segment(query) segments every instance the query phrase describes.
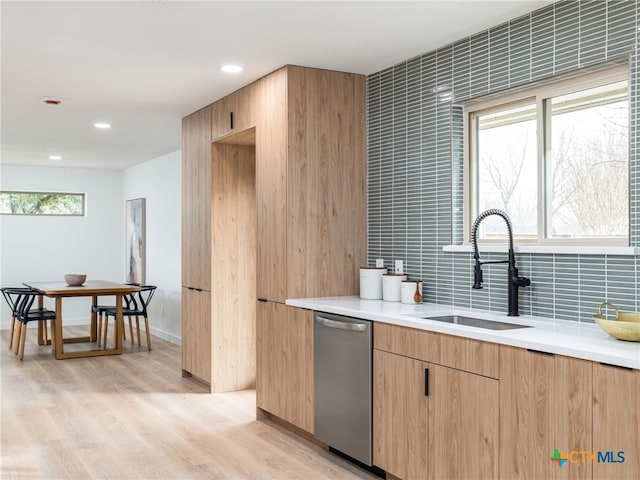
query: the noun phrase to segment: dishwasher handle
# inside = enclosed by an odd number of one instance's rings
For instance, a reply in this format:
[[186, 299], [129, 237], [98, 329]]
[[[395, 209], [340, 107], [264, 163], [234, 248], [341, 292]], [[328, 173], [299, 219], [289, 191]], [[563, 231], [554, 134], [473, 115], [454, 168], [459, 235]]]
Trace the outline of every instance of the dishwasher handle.
[[316, 316], [316, 321], [320, 324], [326, 327], [359, 332], [364, 332], [367, 328], [367, 324], [359, 323], [345, 322], [333, 320], [320, 316]]

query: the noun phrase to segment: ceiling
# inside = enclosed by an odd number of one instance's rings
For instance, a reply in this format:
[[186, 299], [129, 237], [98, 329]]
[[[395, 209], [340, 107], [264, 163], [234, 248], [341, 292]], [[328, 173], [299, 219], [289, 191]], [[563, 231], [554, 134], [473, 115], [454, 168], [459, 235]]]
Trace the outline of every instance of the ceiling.
[[[553, 2], [549, 1], [362, 1], [348, 2], [272, 1], [192, 2], [173, 0], [40, 2], [3, 0], [0, 4], [1, 26], [1, 161], [10, 164], [122, 169], [180, 149], [180, 118], [286, 64], [292, 64], [369, 74], [478, 32]], [[244, 65], [243, 73], [224, 74], [219, 66], [229, 63]], [[112, 123], [111, 130], [97, 130], [92, 125], [100, 120]], [[58, 97], [62, 102], [56, 106], [43, 104], [42, 97]], [[56, 153], [64, 159], [52, 162], [48, 157]]]

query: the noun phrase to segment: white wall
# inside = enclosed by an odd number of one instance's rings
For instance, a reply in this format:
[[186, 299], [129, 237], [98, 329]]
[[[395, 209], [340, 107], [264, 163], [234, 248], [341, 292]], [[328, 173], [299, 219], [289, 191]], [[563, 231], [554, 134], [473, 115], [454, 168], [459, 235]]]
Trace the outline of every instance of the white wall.
[[146, 274], [145, 283], [159, 286], [150, 305], [149, 313], [151, 333], [175, 343], [180, 343], [181, 333], [181, 151], [179, 150], [125, 170], [123, 174], [123, 199], [146, 198]]
[[[123, 171], [117, 170], [18, 166], [3, 164], [0, 169], [0, 185], [3, 190], [86, 192], [86, 217], [32, 216], [0, 215], [0, 274], [2, 286], [20, 286], [23, 281], [63, 281], [65, 273], [86, 273], [88, 279], [100, 279], [118, 281], [124, 281], [124, 211], [122, 183]], [[88, 324], [90, 316], [91, 298], [70, 298], [63, 301], [65, 324]], [[10, 313], [2, 299], [0, 328], [8, 328]], [[50, 299], [47, 304], [53, 306]]]

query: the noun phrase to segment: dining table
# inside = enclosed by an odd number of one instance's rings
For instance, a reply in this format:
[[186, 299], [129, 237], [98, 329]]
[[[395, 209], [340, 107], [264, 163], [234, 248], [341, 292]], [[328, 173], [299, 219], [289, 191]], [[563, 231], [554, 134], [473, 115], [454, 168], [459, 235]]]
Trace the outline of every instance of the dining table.
[[[124, 324], [123, 315], [123, 297], [134, 292], [140, 291], [140, 286], [104, 280], [85, 281], [81, 286], [70, 286], [61, 281], [49, 282], [23, 282], [24, 285], [39, 292], [43, 295], [55, 299], [55, 309], [56, 315], [52, 342], [56, 359], [62, 359], [122, 354]], [[91, 318], [90, 335], [81, 337], [63, 337], [63, 320], [62, 299], [70, 297], [88, 297], [92, 297], [92, 306], [98, 306], [98, 297], [109, 296], [115, 296], [116, 318], [113, 348], [64, 351], [64, 343], [97, 342], [97, 315], [92, 308]], [[38, 342], [42, 344], [47, 342], [42, 326], [40, 321], [38, 329]]]

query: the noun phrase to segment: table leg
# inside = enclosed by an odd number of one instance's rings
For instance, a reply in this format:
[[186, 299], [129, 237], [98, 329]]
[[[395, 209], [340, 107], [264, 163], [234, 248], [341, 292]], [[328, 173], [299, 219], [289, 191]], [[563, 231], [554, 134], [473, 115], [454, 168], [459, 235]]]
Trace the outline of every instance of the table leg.
[[[90, 341], [94, 342], [95, 341], [97, 340], [97, 314], [94, 310], [92, 307], [91, 322]], [[93, 307], [97, 306], [98, 302], [98, 297], [93, 295], [92, 300], [92, 306]]]
[[[46, 345], [47, 343], [45, 337], [46, 325], [44, 321], [38, 321], [37, 331], [38, 345]], [[38, 298], [38, 308], [40, 309], [44, 308], [44, 303], [42, 294]]]
[[116, 297], [116, 313], [115, 338], [115, 346], [116, 354], [121, 354], [123, 345], [122, 338], [122, 334], [124, 329], [123, 314], [123, 295], [119, 293]]
[[53, 339], [55, 346], [55, 359], [63, 359], [63, 339], [62, 316], [62, 297], [57, 296], [59, 297], [55, 297], [55, 308], [56, 312], [55, 327], [55, 334]]

